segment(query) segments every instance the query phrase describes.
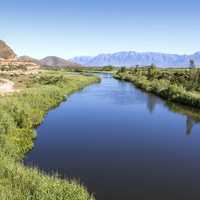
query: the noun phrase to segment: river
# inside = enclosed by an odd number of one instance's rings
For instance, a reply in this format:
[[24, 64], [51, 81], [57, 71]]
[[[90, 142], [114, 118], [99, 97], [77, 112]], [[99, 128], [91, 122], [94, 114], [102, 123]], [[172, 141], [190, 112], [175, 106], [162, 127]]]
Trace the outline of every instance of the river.
[[41, 169], [49, 173], [57, 171], [63, 177], [78, 179], [81, 183], [87, 187], [89, 192], [94, 194], [97, 200], [186, 200], [200, 199], [200, 128], [199, 124], [200, 120], [200, 111], [175, 104], [170, 104], [153, 95], [148, 94], [136, 88], [130, 83], [119, 81], [112, 78], [111, 75], [101, 74], [102, 83], [92, 85], [70, 96], [68, 101], [61, 103], [59, 107], [50, 111], [45, 118], [44, 122], [37, 128], [37, 137], [34, 147], [24, 160], [25, 164], [37, 166]]

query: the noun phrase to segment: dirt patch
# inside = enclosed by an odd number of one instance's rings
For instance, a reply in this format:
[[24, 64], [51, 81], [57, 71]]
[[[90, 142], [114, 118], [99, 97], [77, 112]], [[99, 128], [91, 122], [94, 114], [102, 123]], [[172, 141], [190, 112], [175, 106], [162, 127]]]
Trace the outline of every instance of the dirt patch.
[[3, 94], [7, 93], [11, 93], [15, 91], [14, 86], [14, 82], [11, 81], [7, 79], [0, 79], [0, 93]]

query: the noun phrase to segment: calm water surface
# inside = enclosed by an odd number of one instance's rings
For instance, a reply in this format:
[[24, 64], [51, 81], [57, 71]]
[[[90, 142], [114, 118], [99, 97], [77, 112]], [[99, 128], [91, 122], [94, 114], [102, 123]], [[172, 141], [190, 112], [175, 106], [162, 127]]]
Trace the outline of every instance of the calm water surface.
[[193, 200], [200, 200], [200, 127], [198, 123], [200, 122], [200, 112], [174, 104], [170, 105], [156, 97], [143, 92], [135, 88], [130, 83], [122, 82], [114, 79], [109, 75], [101, 75], [102, 79], [101, 83], [90, 86], [79, 92], [71, 96], [68, 101], [63, 103], [57, 108], [49, 112], [45, 119], [44, 123], [37, 129], [38, 135], [34, 148], [27, 156], [25, 160], [25, 164], [30, 165], [35, 165], [48, 172], [57, 171], [64, 177], [76, 178], [88, 188], [89, 192], [93, 193], [97, 200]]

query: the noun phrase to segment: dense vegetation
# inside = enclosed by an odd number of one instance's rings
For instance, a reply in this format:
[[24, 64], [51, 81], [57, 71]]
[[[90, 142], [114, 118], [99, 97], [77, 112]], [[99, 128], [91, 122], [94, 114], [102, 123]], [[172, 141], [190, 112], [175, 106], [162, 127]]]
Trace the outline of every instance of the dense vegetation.
[[173, 102], [176, 102], [195, 107], [200, 108], [200, 69], [193, 67], [186, 69], [159, 69], [152, 65], [147, 67], [141, 68], [135, 67], [137, 68], [129, 68], [131, 69], [121, 68], [114, 76], [114, 77], [122, 80], [129, 81], [133, 83], [138, 87], [148, 92], [150, 92]]
[[39, 75], [32, 75], [31, 78], [25, 80], [21, 79], [26, 89], [12, 95], [0, 98], [0, 180], [0, 199], [3, 200], [56, 200], [85, 200], [94, 199], [87, 192], [84, 187], [73, 181], [60, 180], [59, 178], [46, 175], [38, 170], [25, 167], [24, 165], [20, 163], [24, 156], [33, 146], [33, 140], [36, 136], [34, 128], [41, 123], [48, 110], [58, 105], [62, 101], [66, 99], [66, 96], [75, 91], [80, 89], [89, 84], [99, 81], [98, 77], [75, 75], [76, 74], [67, 75], [67, 73], [51, 71], [41, 72]]
[[68, 68], [64, 67], [63, 68], [53, 67], [55, 68], [51, 67], [44, 67], [47, 69], [53, 69], [58, 71], [63, 70], [63, 71], [72, 72], [87, 73], [112, 73], [117, 71], [118, 69], [117, 67], [111, 66], [104, 66], [102, 67], [66, 67]]

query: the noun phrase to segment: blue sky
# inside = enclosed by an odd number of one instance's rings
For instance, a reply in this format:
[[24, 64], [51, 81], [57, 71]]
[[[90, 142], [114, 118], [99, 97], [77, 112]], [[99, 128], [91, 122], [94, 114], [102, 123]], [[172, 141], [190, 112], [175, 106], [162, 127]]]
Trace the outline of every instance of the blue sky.
[[0, 2], [0, 39], [4, 40], [9, 43], [18, 55], [29, 55], [33, 57], [40, 58], [50, 55], [54, 55], [69, 58], [74, 56], [87, 55], [95, 55], [101, 53], [111, 53], [121, 51], [128, 51], [132, 50], [141, 52], [146, 51], [185, 54], [190, 54], [200, 50], [200, 1], [196, 0], [114, 0], [35, 0], [31, 1], [25, 0], [5, 0]]

